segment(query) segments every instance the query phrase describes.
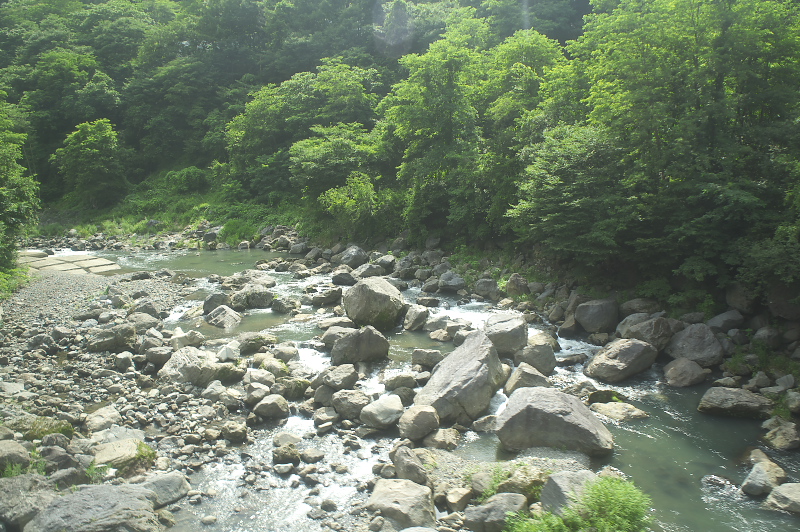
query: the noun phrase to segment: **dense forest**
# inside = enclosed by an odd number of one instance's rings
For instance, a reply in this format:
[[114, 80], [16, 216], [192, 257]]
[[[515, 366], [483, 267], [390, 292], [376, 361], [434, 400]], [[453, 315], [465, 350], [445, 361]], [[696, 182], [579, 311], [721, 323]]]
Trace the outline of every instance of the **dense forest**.
[[751, 286], [800, 280], [800, 2], [791, 0], [201, 0], [0, 0], [0, 247], [7, 267], [10, 245], [41, 202], [55, 210], [123, 220], [139, 232], [153, 219], [177, 226], [205, 219], [224, 225], [229, 236], [249, 239], [266, 220], [298, 222], [350, 238], [391, 237], [406, 229], [413, 242], [437, 235], [449, 247], [504, 245], [595, 278], [638, 283], [657, 296], [667, 276], [689, 286], [723, 286], [736, 279]]

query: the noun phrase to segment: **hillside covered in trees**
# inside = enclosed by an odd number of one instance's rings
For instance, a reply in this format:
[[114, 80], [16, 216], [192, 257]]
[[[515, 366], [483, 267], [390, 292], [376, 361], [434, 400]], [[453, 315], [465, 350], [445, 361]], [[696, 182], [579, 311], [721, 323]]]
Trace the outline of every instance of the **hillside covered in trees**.
[[737, 279], [751, 286], [800, 280], [800, 3], [792, 0], [399, 0], [0, 0], [0, 187], [2, 246], [6, 251], [36, 206], [35, 181], [42, 201], [51, 208], [126, 221], [141, 232], [149, 219], [183, 225], [205, 219], [222, 224], [231, 237], [250, 238], [266, 220], [298, 222], [353, 238], [391, 237], [406, 229], [415, 241], [438, 235], [451, 247], [499, 242], [594, 277], [639, 282], [657, 292], [665, 275], [702, 286], [720, 286]]

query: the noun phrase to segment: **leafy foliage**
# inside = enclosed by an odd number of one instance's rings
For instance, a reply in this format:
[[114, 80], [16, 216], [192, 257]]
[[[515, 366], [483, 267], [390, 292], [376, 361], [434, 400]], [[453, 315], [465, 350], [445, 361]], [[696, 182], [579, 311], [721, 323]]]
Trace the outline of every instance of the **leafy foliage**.
[[548, 513], [535, 517], [514, 516], [508, 520], [507, 532], [575, 532], [589, 530], [600, 532], [641, 532], [648, 529], [650, 499], [631, 483], [617, 477], [604, 477], [586, 486], [585, 491], [577, 504], [566, 509], [561, 517]]

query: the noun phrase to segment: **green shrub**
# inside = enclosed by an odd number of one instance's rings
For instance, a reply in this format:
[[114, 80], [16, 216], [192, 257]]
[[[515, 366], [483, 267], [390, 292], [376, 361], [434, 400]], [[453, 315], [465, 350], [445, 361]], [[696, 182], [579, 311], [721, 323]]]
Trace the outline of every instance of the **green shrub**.
[[650, 498], [635, 487], [633, 483], [614, 477], [604, 477], [588, 485], [580, 501], [565, 511], [563, 516], [559, 517], [549, 513], [529, 518], [517, 515], [508, 519], [506, 532], [579, 532], [591, 530], [595, 532], [641, 532], [647, 529], [649, 518]]

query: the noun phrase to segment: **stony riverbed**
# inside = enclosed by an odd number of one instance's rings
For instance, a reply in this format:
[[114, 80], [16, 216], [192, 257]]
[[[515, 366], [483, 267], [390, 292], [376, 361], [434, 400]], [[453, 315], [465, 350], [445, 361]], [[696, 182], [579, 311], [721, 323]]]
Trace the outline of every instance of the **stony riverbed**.
[[[139, 501], [141, 530], [180, 529], [317, 531], [325, 529], [388, 530], [419, 524], [441, 530], [496, 530], [505, 512], [550, 504], [560, 474], [617, 474], [635, 454], [630, 435], [648, 430], [636, 424], [634, 403], [647, 410], [659, 395], [650, 380], [664, 374], [661, 363], [649, 362], [633, 384], [605, 385], [580, 373], [601, 347], [553, 336], [552, 310], [543, 314], [528, 304], [518, 306], [486, 278], [469, 288], [436, 249], [414, 255], [406, 263], [387, 253], [349, 250], [364, 264], [353, 263], [345, 250], [316, 250], [306, 245], [302, 254], [241, 254], [240, 264], [220, 265], [219, 274], [196, 274], [188, 264], [203, 253], [181, 253], [182, 271], [143, 267], [146, 261], [122, 253], [116, 260], [135, 271], [106, 277], [47, 272], [5, 304], [1, 372], [4, 456], [15, 456], [22, 470], [44, 468], [48, 480], [31, 473], [0, 482], [0, 491], [23, 493], [0, 508], [7, 529], [43, 530], [65, 524], [59, 511], [98, 496], [87, 482], [105, 482], [106, 514], [82, 516], [111, 530], [130, 517], [121, 501]], [[770, 450], [752, 458], [772, 475], [753, 500], [741, 495], [735, 480], [704, 474], [703, 496], [747, 508], [743, 530], [764, 530], [793, 523], [791, 516], [757, 509], [766, 492], [783, 482], [789, 498], [796, 474], [791, 450]], [[589, 401], [600, 417], [588, 413], [588, 436], [565, 425], [554, 431], [570, 435], [564, 440], [521, 440], [511, 430], [516, 422], [509, 412], [537, 401], [519, 394], [533, 386], [551, 386], [571, 393], [554, 392], [554, 399], [580, 398], [568, 408], [582, 412]], [[375, 278], [402, 294], [398, 313], [386, 323], [371, 318], [384, 312], [365, 303], [349, 304], [341, 296]], [[483, 360], [468, 372], [469, 402], [431, 377], [438, 360], [455, 360], [467, 349], [466, 361]], [[45, 419], [79, 429], [72, 437], [35, 434], [30, 428]], [[590, 395], [598, 386], [628, 394], [630, 403], [620, 403]], [[277, 230], [268, 246], [289, 248], [298, 244]], [[774, 420], [785, 446], [791, 447], [792, 427]], [[660, 513], [656, 524], [663, 530], [691, 530], [697, 522], [675, 528]], [[53, 487], [82, 486], [63, 500]], [[441, 364], [434, 373], [456, 375], [463, 362], [450, 369]], [[561, 328], [576, 312], [567, 298]], [[398, 509], [388, 502], [400, 494], [410, 502]], [[494, 490], [507, 494], [482, 503], [480, 498]], [[625, 445], [607, 458], [612, 438]], [[781, 385], [768, 376], [766, 382], [747, 391]], [[769, 411], [752, 399], [757, 417]], [[51, 504], [53, 509], [35, 518], [35, 510]], [[792, 398], [792, 386], [778, 391]], [[96, 469], [101, 460], [113, 467]], [[629, 404], [628, 410], [605, 407]]]

